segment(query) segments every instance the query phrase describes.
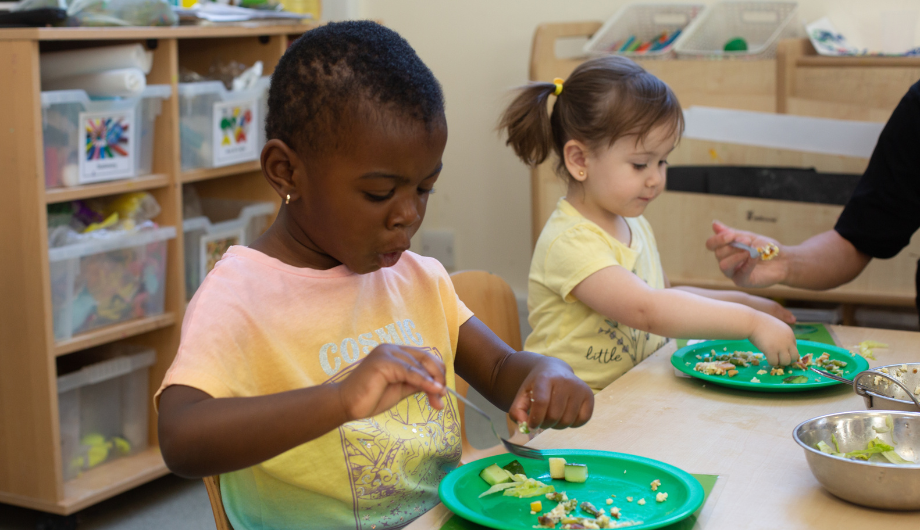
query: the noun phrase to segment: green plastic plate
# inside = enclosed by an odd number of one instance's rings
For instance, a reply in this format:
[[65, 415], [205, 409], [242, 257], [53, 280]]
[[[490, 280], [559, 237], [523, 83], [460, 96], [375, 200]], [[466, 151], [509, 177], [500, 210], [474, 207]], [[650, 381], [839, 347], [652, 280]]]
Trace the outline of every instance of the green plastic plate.
[[[697, 343], [677, 350], [671, 357], [671, 363], [677, 370], [693, 377], [724, 386], [753, 391], [766, 392], [794, 392], [829, 387], [839, 383], [810, 371], [795, 369], [791, 371], [784, 369], [784, 375], [756, 374], [760, 370], [764, 369], [769, 372], [770, 368], [765, 362], [758, 366], [738, 367], [738, 374], [733, 377], [726, 375], [708, 375], [694, 370], [696, 363], [700, 362], [696, 355], [703, 357], [714, 349], [717, 354], [726, 352], [741, 351], [760, 352], [748, 341], [723, 341]], [[814, 359], [826, 351], [832, 359], [845, 361], [847, 365], [843, 370], [843, 378], [852, 379], [858, 373], [869, 368], [869, 364], [862, 356], [854, 355], [840, 347], [815, 342], [798, 340], [797, 343], [799, 354], [803, 356], [812, 352]], [[805, 375], [808, 379], [807, 383], [784, 383], [783, 379], [792, 375]], [[755, 377], [761, 382], [750, 381]]]
[[[628, 521], [639, 523], [629, 529], [654, 529], [676, 522], [694, 513], [704, 502], [704, 490], [698, 481], [688, 473], [671, 465], [644, 457], [612, 452], [588, 450], [546, 450], [548, 456], [565, 458], [568, 463], [587, 464], [589, 477], [585, 483], [572, 483], [550, 479], [548, 460], [541, 461], [504, 454], [486, 458], [461, 466], [447, 475], [440, 485], [439, 492], [441, 501], [454, 513], [469, 520], [491, 528], [506, 530], [533, 530], [539, 516], [530, 514], [530, 502], [540, 500], [544, 506], [541, 514], [547, 513], [558, 504], [541, 496], [523, 499], [505, 496], [500, 492], [481, 498], [477, 497], [489, 488], [488, 484], [478, 476], [480, 472], [493, 463], [503, 466], [516, 459], [524, 466], [526, 476], [554, 486], [557, 492], [566, 492], [569, 498], [576, 498], [579, 503], [587, 501], [608, 512], [613, 505], [621, 510], [620, 524]], [[658, 491], [668, 493], [668, 499], [660, 504], [650, 486], [654, 479], [662, 481]], [[584, 517], [590, 516], [578, 508], [571, 516]], [[644, 498], [647, 504], [639, 506], [638, 501]], [[612, 505], [605, 504], [608, 497], [614, 501]], [[628, 496], [633, 497], [633, 502], [626, 501]]]

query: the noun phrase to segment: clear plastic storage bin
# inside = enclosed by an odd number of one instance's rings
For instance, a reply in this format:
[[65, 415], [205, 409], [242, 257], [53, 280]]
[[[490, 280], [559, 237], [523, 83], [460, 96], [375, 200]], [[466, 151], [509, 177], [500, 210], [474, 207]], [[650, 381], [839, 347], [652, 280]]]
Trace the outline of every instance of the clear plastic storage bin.
[[185, 219], [183, 223], [185, 254], [186, 291], [188, 299], [192, 297], [207, 274], [231, 245], [248, 245], [263, 233], [271, 221], [270, 217], [275, 211], [276, 206], [272, 203], [216, 199], [201, 199], [202, 216]]
[[[706, 7], [702, 4], [634, 4], [623, 7], [598, 30], [584, 46], [584, 53], [593, 56], [612, 54], [624, 55], [633, 59], [662, 59], [674, 57], [674, 47], [685, 35], [685, 29]], [[664, 33], [671, 35], [680, 29], [681, 35], [661, 49], [639, 53], [635, 52], [620, 52], [610, 48], [616, 44], [624, 42], [633, 36], [637, 42], [647, 42]]]
[[145, 450], [148, 445], [148, 433], [149, 367], [155, 363], [155, 354], [153, 350], [121, 344], [116, 344], [87, 352], [101, 360], [78, 370], [60, 375], [57, 379], [62, 463], [64, 480], [70, 480], [84, 471], [116, 458]]
[[[686, 35], [675, 47], [678, 58], [692, 58], [707, 59], [720, 58], [771, 59], [775, 57], [778, 40], [795, 37], [799, 34], [798, 26], [795, 22], [797, 14], [797, 3], [780, 1], [765, 2], [749, 1], [727, 1], [711, 5], [687, 28]], [[724, 51], [725, 44], [732, 39], [741, 37], [746, 41], [748, 50], [744, 51]]]
[[110, 324], [164, 313], [164, 301], [167, 240], [176, 237], [175, 227], [162, 227], [152, 230], [136, 232], [49, 249], [54, 336], [55, 340], [66, 340], [77, 334]]
[[41, 92], [43, 143], [46, 188], [66, 187], [146, 175], [152, 172], [153, 146], [155, 121], [161, 110], [162, 100], [170, 98], [171, 88], [167, 85], [149, 85], [138, 97], [91, 100], [83, 89]]
[[270, 77], [262, 77], [256, 87], [249, 90], [235, 92], [227, 90], [221, 81], [208, 81], [179, 84], [181, 163], [182, 170], [224, 166], [258, 159], [264, 142], [264, 101], [270, 82]]

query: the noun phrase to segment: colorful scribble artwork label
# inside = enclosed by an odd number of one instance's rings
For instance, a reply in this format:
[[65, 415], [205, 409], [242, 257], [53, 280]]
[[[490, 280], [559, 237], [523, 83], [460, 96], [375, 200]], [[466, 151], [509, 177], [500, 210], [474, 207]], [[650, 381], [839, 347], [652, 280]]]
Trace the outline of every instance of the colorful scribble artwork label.
[[213, 166], [218, 167], [253, 160], [258, 156], [256, 123], [258, 123], [258, 112], [259, 108], [257, 100], [247, 100], [245, 101], [219, 102], [214, 104], [213, 115]]
[[79, 116], [79, 145], [81, 149], [79, 160], [79, 184], [85, 184], [131, 177], [135, 176], [135, 123], [133, 110], [119, 111], [80, 112]]

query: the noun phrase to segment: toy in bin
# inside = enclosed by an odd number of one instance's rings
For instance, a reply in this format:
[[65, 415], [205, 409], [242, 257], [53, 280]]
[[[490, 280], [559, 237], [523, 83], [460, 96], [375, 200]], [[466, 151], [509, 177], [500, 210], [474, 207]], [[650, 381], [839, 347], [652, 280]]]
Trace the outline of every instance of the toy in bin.
[[152, 195], [143, 192], [122, 195], [113, 198], [49, 205], [49, 259], [51, 263], [51, 280], [55, 338], [59, 340], [99, 327], [163, 312], [166, 255], [166, 240], [175, 236], [175, 228], [159, 228], [152, 220], [161, 210]]

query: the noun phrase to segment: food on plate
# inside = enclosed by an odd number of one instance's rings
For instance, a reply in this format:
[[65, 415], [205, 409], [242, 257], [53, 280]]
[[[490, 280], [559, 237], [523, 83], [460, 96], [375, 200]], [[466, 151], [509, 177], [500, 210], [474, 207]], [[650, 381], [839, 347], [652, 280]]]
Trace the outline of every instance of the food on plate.
[[627, 498], [628, 503], [629, 502], [633, 502], [633, 497], [629, 496]]
[[530, 507], [532, 512], [538, 512], [542, 511], [542, 502], [540, 501], [535, 501], [530, 503]]
[[585, 501], [580, 504], [581, 510], [595, 517], [599, 517], [603, 513], [597, 509], [592, 503]]
[[751, 380], [752, 383], [759, 383], [761, 382], [758, 378], [754, 377]]
[[585, 464], [567, 463], [564, 466], [564, 479], [568, 482], [583, 483], [587, 480], [588, 474], [588, 469]]
[[643, 498], [636, 503], [640, 505], [645, 505], [646, 503], [645, 499]]
[[783, 383], [792, 384], [799, 384], [808, 382], [808, 378], [803, 375], [793, 375], [783, 379]]
[[657, 491], [658, 487], [662, 484], [661, 483], [659, 479], [656, 479], [652, 481], [650, 486], [652, 491]]
[[549, 457], [549, 463], [550, 475], [552, 479], [565, 479], [565, 468], [566, 460], [563, 458], [559, 458]]
[[781, 367], [772, 367], [770, 371], [770, 375], [772, 376], [777, 375], [784, 375], [784, 369]]
[[778, 246], [773, 243], [768, 243], [766, 246], [757, 248], [758, 252], [760, 252], [762, 261], [767, 261], [771, 260], [775, 258], [779, 255], [779, 250]]
[[555, 492], [555, 487], [551, 485], [547, 485], [533, 478], [528, 478], [524, 481], [519, 483], [516, 487], [506, 489], [502, 492], [504, 496], [510, 496], [520, 498], [527, 498], [544, 495], [547, 493]]
[[846, 361], [830, 359], [830, 355], [824, 351], [817, 359], [813, 359], [813, 355], [810, 353], [801, 357], [793, 366], [803, 370], [807, 370], [809, 366], [815, 366], [835, 375], [843, 376], [843, 368], [847, 366]]
[[[567, 499], [564, 492], [560, 494], [564, 500], [560, 501], [551, 511], [538, 517], [538, 523], [540, 527], [547, 528], [552, 528], [571, 512], [578, 508], [577, 499]], [[551, 498], [548, 494], [546, 498]], [[549, 500], [557, 500], [553, 498]]]
[[498, 484], [511, 482], [513, 481], [512, 474], [498, 466], [497, 464], [492, 464], [481, 471], [479, 476], [491, 486]]
[[517, 460], [513, 460], [513, 461], [506, 465], [501, 468], [509, 472], [513, 475], [518, 474], [524, 475], [525, 471], [521, 463]]
[[656, 496], [656, 501], [660, 503], [666, 501], [668, 497], [668, 493], [664, 492], [658, 492]]

